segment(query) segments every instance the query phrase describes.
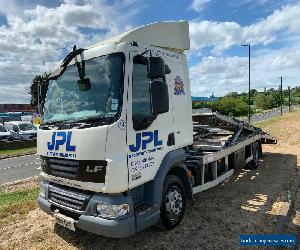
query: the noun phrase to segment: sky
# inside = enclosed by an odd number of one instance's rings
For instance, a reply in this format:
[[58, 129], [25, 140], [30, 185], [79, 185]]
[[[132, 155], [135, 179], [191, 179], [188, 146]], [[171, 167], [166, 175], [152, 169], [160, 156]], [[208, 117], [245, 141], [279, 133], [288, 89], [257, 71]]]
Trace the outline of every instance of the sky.
[[213, 93], [217, 96], [222, 96], [229, 92], [246, 92], [248, 88], [248, 49], [240, 44], [251, 44], [251, 87], [261, 91], [265, 88], [278, 88], [280, 81], [279, 77], [283, 76], [283, 87], [300, 85], [300, 1], [288, 0], [177, 0], [153, 0], [149, 1], [131, 0], [0, 0], [0, 103], [28, 103], [30, 99], [29, 90], [30, 83], [34, 76], [51, 70], [71, 49], [75, 43], [78, 47], [85, 47], [129, 29], [153, 22], [175, 20], [189, 20], [191, 49], [186, 53], [190, 72], [191, 91], [193, 96], [209, 96]]

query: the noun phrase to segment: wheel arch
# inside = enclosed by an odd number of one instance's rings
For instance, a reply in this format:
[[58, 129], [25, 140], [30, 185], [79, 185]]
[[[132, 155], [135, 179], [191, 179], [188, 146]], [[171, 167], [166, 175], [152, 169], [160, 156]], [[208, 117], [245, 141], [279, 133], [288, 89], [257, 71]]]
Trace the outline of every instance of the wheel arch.
[[167, 153], [162, 162], [159, 169], [156, 174], [155, 178], [151, 181], [145, 184], [145, 189], [147, 195], [147, 199], [152, 201], [157, 204], [160, 204], [162, 199], [163, 185], [167, 175], [172, 174], [178, 176], [182, 180], [188, 198], [192, 198], [192, 190], [190, 182], [188, 176], [188, 170], [185, 165], [184, 162], [186, 158], [185, 151], [182, 149], [177, 149]]
[[186, 194], [188, 199], [192, 199], [192, 195], [193, 196], [191, 184], [188, 175], [188, 170], [185, 164], [181, 163], [182, 164], [175, 165], [171, 168], [167, 174], [167, 176], [170, 175], [174, 175], [180, 178], [184, 186], [184, 190]]

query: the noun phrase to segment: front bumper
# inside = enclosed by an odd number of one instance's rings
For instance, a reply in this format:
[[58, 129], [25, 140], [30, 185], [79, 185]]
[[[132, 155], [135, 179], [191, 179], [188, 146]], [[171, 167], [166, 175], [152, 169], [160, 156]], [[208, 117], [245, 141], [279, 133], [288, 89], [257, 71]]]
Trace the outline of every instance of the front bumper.
[[[86, 231], [107, 237], [116, 238], [123, 238], [128, 237], [135, 234], [136, 231], [135, 226], [135, 220], [134, 216], [129, 217], [125, 219], [119, 220], [106, 219], [93, 216], [81, 215], [78, 220], [75, 224], [76, 227]], [[53, 215], [53, 212], [51, 208], [51, 204], [48, 201], [41, 197], [38, 198], [38, 203], [41, 209], [48, 214]]]
[[[128, 237], [136, 233], [136, 224], [132, 206], [131, 197], [123, 197], [118, 195], [114, 196], [108, 196], [104, 194], [99, 194], [95, 193], [92, 197], [89, 202], [89, 204], [84, 212], [76, 213], [77, 217], [75, 220], [75, 228], [79, 228], [83, 230], [107, 237], [116, 238], [121, 238]], [[94, 208], [97, 201], [106, 201], [112, 203], [121, 203], [125, 201], [130, 204], [131, 208], [131, 212], [126, 216], [121, 217], [116, 219], [107, 219], [99, 217], [95, 214]], [[68, 208], [61, 208], [55, 205], [47, 199], [48, 185], [44, 180], [41, 184], [46, 191], [46, 198], [39, 196], [38, 203], [41, 209], [48, 214], [53, 215], [55, 209], [59, 209], [61, 211]]]

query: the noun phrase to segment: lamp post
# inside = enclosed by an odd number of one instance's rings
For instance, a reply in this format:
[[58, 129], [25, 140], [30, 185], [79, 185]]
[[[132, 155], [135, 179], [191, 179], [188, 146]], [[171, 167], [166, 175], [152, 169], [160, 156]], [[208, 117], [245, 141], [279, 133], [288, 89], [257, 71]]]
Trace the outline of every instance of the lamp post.
[[37, 86], [38, 87], [38, 91], [37, 95], [38, 99], [38, 106], [37, 111], [39, 115], [40, 113], [40, 101], [41, 89], [41, 85], [39, 82]]
[[288, 86], [288, 109], [290, 112], [291, 108], [291, 93], [290, 86]]
[[283, 96], [282, 81], [282, 75], [280, 78], [280, 105], [281, 115], [283, 115]]
[[250, 49], [251, 45], [249, 44], [241, 44], [241, 46], [245, 46], [248, 47], [248, 74], [249, 82], [248, 86], [249, 84], [248, 88], [249, 86], [248, 95], [248, 122], [250, 125], [250, 118], [251, 114], [250, 116], [251, 111], [250, 100], [251, 102], [250, 83]]

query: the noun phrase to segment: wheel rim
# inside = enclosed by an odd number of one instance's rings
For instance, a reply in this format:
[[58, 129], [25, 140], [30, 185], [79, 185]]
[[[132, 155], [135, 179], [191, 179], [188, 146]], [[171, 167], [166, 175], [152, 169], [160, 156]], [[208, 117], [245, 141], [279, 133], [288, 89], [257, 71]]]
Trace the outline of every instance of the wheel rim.
[[172, 221], [174, 221], [179, 218], [180, 213], [181, 214], [183, 207], [183, 196], [181, 190], [176, 186], [172, 186], [169, 190], [165, 197], [166, 213], [167, 217]]

